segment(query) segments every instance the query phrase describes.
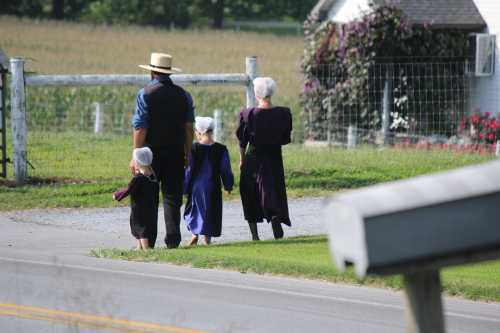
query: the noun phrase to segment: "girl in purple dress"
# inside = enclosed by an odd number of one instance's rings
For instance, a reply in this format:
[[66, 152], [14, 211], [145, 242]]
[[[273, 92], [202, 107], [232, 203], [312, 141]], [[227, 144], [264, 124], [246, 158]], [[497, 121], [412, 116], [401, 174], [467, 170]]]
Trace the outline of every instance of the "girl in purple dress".
[[203, 235], [205, 244], [209, 246], [212, 237], [218, 237], [221, 235], [222, 219], [222, 198], [221, 187], [223, 186], [226, 191], [231, 193], [234, 183], [234, 178], [231, 168], [229, 154], [227, 148], [223, 145], [214, 141], [213, 136], [214, 122], [212, 118], [208, 117], [196, 117], [195, 124], [195, 134], [198, 142], [193, 145], [188, 167], [185, 172], [184, 191], [188, 198], [185, 208], [184, 216], [188, 229], [193, 235], [189, 245], [197, 245], [199, 235]]

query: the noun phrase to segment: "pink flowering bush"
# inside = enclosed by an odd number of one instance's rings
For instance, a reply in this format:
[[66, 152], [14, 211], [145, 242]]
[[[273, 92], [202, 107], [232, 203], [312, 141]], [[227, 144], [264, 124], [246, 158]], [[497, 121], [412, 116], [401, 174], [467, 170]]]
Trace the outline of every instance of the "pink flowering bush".
[[496, 143], [497, 140], [500, 140], [500, 116], [493, 117], [489, 112], [482, 113], [477, 110], [475, 113], [469, 116], [464, 116], [460, 123], [460, 130], [462, 135], [470, 137], [474, 143], [484, 143], [491, 144]]

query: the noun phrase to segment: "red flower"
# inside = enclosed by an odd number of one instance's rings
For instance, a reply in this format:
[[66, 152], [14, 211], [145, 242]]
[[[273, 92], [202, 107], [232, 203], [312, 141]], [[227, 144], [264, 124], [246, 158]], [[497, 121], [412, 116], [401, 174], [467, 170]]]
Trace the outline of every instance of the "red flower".
[[488, 133], [488, 139], [490, 140], [494, 140], [495, 138], [495, 134], [494, 133], [490, 133], [489, 135]]

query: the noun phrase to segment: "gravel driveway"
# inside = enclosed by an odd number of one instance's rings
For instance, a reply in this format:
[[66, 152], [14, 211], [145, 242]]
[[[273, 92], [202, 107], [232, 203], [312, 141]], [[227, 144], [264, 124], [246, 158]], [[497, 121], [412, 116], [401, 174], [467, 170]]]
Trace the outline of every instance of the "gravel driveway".
[[[0, 213], [0, 248], [6, 246], [11, 248], [26, 249], [51, 252], [55, 249], [75, 254], [88, 253], [89, 249], [99, 247], [111, 247], [130, 248], [136, 244], [129, 231], [129, 207], [120, 207], [119, 208], [79, 209], [41, 209], [7, 212]], [[325, 202], [325, 198], [303, 198], [289, 201], [289, 205], [292, 223], [292, 228], [284, 226], [285, 236], [324, 234], [326, 230], [322, 216], [322, 212]], [[214, 239], [216, 243], [244, 240], [250, 240], [250, 235], [247, 225], [243, 218], [241, 202], [236, 201], [224, 202], [222, 237]], [[261, 239], [272, 239], [272, 231], [270, 225], [266, 223], [258, 225]], [[163, 246], [162, 240], [165, 234], [162, 210], [160, 216], [157, 246]], [[190, 240], [190, 235], [183, 221], [181, 225], [183, 242]]]

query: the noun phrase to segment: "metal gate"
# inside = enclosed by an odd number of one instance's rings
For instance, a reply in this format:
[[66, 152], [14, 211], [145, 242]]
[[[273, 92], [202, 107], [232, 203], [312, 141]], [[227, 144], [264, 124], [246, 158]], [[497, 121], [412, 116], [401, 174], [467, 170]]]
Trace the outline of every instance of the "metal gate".
[[0, 48], [0, 177], [6, 178], [7, 174], [7, 163], [10, 161], [7, 157], [7, 148], [6, 133], [7, 129], [6, 120], [6, 92], [7, 84], [6, 80], [8, 71], [8, 59]]

